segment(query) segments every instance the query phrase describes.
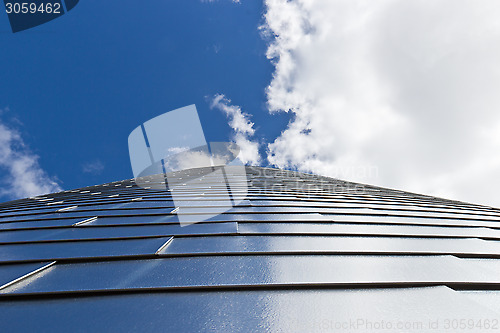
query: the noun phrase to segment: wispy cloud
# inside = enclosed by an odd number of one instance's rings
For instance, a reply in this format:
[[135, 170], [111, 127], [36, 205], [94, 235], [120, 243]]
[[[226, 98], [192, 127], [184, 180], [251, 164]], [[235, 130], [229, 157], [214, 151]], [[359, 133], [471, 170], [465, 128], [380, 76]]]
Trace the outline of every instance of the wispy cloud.
[[222, 94], [216, 94], [211, 101], [211, 108], [214, 108], [224, 112], [228, 118], [230, 127], [233, 129], [233, 135], [232, 140], [240, 147], [240, 153], [238, 157], [244, 164], [258, 164], [260, 160], [259, 151], [259, 143], [249, 139], [255, 134], [254, 123], [249, 120], [250, 115], [242, 111], [240, 107], [236, 105], [230, 105], [231, 101]]
[[276, 68], [266, 93], [270, 112], [292, 112], [294, 116], [288, 126], [276, 140], [268, 145], [270, 163], [282, 167], [291, 167], [337, 177], [470, 201], [500, 206], [497, 189], [500, 180], [500, 118], [500, 95], [497, 90], [500, 85], [500, 26], [498, 22], [500, 2], [493, 0], [476, 1], [468, 0], [403, 1], [341, 0], [266, 0], [264, 32], [272, 38], [267, 53]]
[[19, 131], [5, 123], [0, 118], [0, 168], [2, 175], [0, 182], [0, 196], [10, 199], [15, 199], [60, 191], [62, 190], [56, 179], [48, 175], [39, 165], [39, 156], [31, 152], [29, 148], [24, 142]]
[[85, 174], [86, 173], [97, 175], [100, 175], [103, 171], [105, 167], [105, 165], [99, 160], [93, 160], [95, 161], [88, 162], [82, 165], [82, 170]]

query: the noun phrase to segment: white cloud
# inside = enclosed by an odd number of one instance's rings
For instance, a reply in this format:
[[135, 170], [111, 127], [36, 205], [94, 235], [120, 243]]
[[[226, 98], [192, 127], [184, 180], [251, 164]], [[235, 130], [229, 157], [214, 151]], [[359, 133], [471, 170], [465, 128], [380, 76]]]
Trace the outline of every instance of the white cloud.
[[196, 168], [207, 167], [211, 166], [211, 157], [208, 151], [202, 150], [197, 151], [193, 150], [187, 150], [183, 152], [175, 155], [174, 155], [169, 158], [165, 159], [165, 168], [167, 172], [174, 171]]
[[293, 120], [275, 141], [268, 145], [270, 163], [282, 167], [290, 167], [345, 179], [474, 202], [500, 206], [500, 197], [497, 189], [500, 179], [500, 97], [498, 91], [500, 84], [500, 2], [493, 0], [429, 0], [266, 0], [265, 32], [272, 37], [267, 54], [276, 66], [267, 94], [270, 112], [293, 112]]
[[0, 121], [0, 169], [3, 176], [0, 178], [0, 195], [14, 199], [61, 191], [62, 189], [54, 178], [48, 176], [46, 172], [41, 168], [38, 162], [39, 157], [31, 152], [24, 142], [19, 132], [6, 124]]
[[244, 164], [258, 164], [260, 160], [259, 151], [259, 144], [256, 142], [248, 139], [255, 134], [254, 123], [249, 120], [249, 115], [243, 112], [239, 106], [235, 105], [230, 105], [231, 101], [221, 94], [216, 94], [211, 102], [211, 108], [215, 108], [224, 112], [228, 118], [230, 126], [234, 131], [232, 140], [239, 146], [240, 150], [238, 157]]
[[99, 160], [93, 160], [95, 161], [88, 162], [84, 164], [83, 163], [82, 170], [84, 173], [88, 173], [98, 175], [102, 173], [105, 167], [103, 163]]

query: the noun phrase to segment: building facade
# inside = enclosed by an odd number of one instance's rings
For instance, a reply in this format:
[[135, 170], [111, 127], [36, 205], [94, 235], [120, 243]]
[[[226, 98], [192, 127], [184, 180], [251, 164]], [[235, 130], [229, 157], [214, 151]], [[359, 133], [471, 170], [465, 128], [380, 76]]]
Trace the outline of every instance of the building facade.
[[[147, 186], [137, 186], [133, 179], [8, 202], [0, 205], [0, 315], [3, 331], [104, 331], [235, 332], [374, 332], [417, 332], [494, 331], [500, 329], [500, 209], [277, 169], [247, 167], [246, 197], [227, 211], [218, 212], [226, 185], [202, 172], [207, 191], [194, 191], [188, 187], [181, 195], [182, 207], [175, 205], [170, 192]], [[192, 217], [193, 224], [179, 224], [179, 213], [185, 221]]]

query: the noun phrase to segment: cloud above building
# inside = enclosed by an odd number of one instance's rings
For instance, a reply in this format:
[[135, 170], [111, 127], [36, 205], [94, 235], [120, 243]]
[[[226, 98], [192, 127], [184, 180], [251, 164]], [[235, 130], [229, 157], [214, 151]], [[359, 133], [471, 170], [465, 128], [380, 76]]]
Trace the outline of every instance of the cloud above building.
[[256, 165], [260, 163], [259, 146], [258, 142], [251, 139], [255, 135], [254, 123], [250, 121], [250, 115], [242, 111], [241, 107], [236, 105], [232, 105], [230, 100], [222, 94], [217, 94], [211, 99], [210, 108], [221, 110], [227, 116], [229, 125], [233, 131], [231, 139], [239, 146], [240, 152], [238, 157], [243, 163], [248, 164]]
[[431, 1], [409, 0], [266, 0], [265, 23], [262, 28], [263, 35], [270, 40], [267, 55], [276, 68], [267, 90], [269, 112], [292, 112], [292, 120], [279, 136], [268, 145], [268, 161], [272, 165], [384, 186], [499, 206], [497, 186], [500, 182], [500, 95], [497, 90], [500, 85], [500, 1], [440, 0]]
[[100, 160], [96, 159], [91, 161], [85, 162], [82, 166], [82, 171], [89, 174], [100, 175], [104, 171], [105, 167], [104, 163]]
[[14, 199], [61, 191], [62, 189], [55, 178], [51, 177], [43, 170], [38, 161], [39, 156], [32, 152], [25, 143], [19, 131], [15, 128], [0, 119], [0, 171], [2, 176], [0, 178], [0, 196], [9, 199]]

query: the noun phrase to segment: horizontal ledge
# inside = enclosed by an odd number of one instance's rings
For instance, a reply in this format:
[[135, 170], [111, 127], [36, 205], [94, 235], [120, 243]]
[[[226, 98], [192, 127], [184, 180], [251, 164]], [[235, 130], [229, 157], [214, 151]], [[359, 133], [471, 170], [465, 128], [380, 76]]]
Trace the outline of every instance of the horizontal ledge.
[[159, 293], [198, 292], [228, 292], [251, 291], [303, 290], [362, 290], [385, 289], [405, 289], [444, 286], [456, 291], [471, 290], [485, 291], [500, 290], [500, 283], [451, 282], [360, 282], [354, 282], [350, 283], [308, 283], [262, 284], [207, 285], [156, 287], [109, 289], [87, 290], [23, 293], [10, 293], [0, 294], [0, 302], [5, 301], [36, 299], [78, 297], [92, 297], [132, 294]]
[[[77, 225], [79, 229], [90, 228], [101, 228], [120, 227], [149, 226], [178, 226], [181, 224], [177, 221], [151, 222], [131, 223], [109, 224], [83, 224]], [[59, 225], [39, 227], [26, 227], [22, 228], [0, 229], [0, 234], [3, 232], [19, 231], [40, 230], [67, 229], [74, 229], [74, 224], [70, 224], [68, 225]], [[192, 224], [209, 224], [232, 223], [237, 223], [233, 220], [227, 220], [225, 221], [201, 221]], [[25, 223], [29, 223], [33, 221], [31, 220], [27, 221], [0, 222], [0, 224], [5, 223], [14, 223], [18, 222]], [[470, 228], [487, 228], [489, 227], [474, 226]], [[106, 218], [109, 216], [102, 216], [100, 218]], [[118, 218], [114, 216], [110, 218]], [[38, 220], [32, 220], [35, 221], [40, 221]]]
[[[354, 234], [346, 233], [290, 233], [284, 232], [280, 233], [244, 232], [235, 231], [233, 232], [211, 232], [203, 233], [163, 234], [143, 236], [123, 236], [103, 238], [80, 238], [52, 240], [48, 239], [43, 240], [27, 241], [0, 242], [0, 246], [28, 244], [43, 244], [58, 243], [79, 242], [106, 241], [129, 240], [160, 238], [167, 237], [176, 236], [176, 238], [207, 237], [232, 237], [236, 236], [241, 237], [321, 237], [341, 238], [345, 237], [356, 238], [396, 238], [403, 239], [407, 238], [418, 239], [474, 239], [490, 241], [500, 241], [500, 238], [474, 236], [428, 235], [380, 234], [370, 233], [364, 234], [358, 233]], [[120, 228], [116, 225], [112, 227]], [[78, 228], [84, 228], [83, 226]]]
[[[371, 224], [421, 226], [452, 227], [481, 227], [495, 229], [500, 229], [500, 220], [463, 218], [402, 215], [373, 214], [361, 213], [339, 214], [328, 213], [318, 213], [324, 218], [312, 219], [306, 219], [303, 223], [317, 222], [338, 223], [358, 223]], [[170, 213], [154, 213], [142, 211], [137, 214], [122, 214], [116, 215], [110, 214], [108, 215], [90, 214], [79, 216], [60, 216], [22, 219], [7, 221], [0, 221], [0, 224], [54, 220], [60, 220], [80, 218], [84, 219], [96, 216], [99, 218], [115, 218], [161, 216], [174, 216]], [[406, 218], [425, 219], [437, 222], [440, 220], [446, 221], [451, 220], [471, 222], [471, 225], [454, 225], [437, 223], [433, 224], [419, 223], [418, 221], [405, 223], [395, 221], [379, 222], [373, 222], [363, 221], [363, 216], [369, 217], [399, 218]], [[249, 215], [297, 215], [295, 216], [315, 214], [310, 212], [287, 212], [286, 210], [277, 212], [262, 212], [257, 211], [245, 212], [234, 212], [228, 211], [217, 214], [223, 217], [226, 215], [238, 215], [242, 216]], [[243, 223], [274, 222], [283, 222], [287, 220], [272, 220], [266, 221], [244, 220], [237, 221]], [[498, 227], [472, 224], [472, 222], [498, 222]], [[349, 221], [342, 220], [342, 216], [353, 216], [360, 217], [358, 221], [349, 220]], [[188, 217], [190, 215], [194, 216], [211, 214], [208, 212], [201, 212], [197, 213], [182, 213]], [[94, 210], [90, 212], [109, 211], [107, 210]], [[220, 220], [224, 222], [235, 222], [230, 220]], [[299, 220], [290, 220], [290, 222], [295, 222]], [[137, 208], [134, 210], [142, 210], [142, 208]], [[81, 211], [73, 211], [73, 213], [77, 213]], [[327, 217], [332, 219], [327, 221]], [[32, 215], [26, 215], [27, 218]]]
[[317, 251], [313, 252], [295, 251], [284, 251], [282, 252], [216, 252], [194, 253], [182, 253], [174, 254], [168, 253], [156, 254], [152, 253], [148, 254], [105, 256], [97, 256], [65, 258], [55, 258], [33, 259], [5, 261], [0, 261], [0, 266], [24, 263], [37, 263], [51, 261], [55, 261], [59, 264], [84, 263], [129, 260], [138, 260], [163, 259], [185, 257], [211, 257], [238, 256], [242, 257], [249, 256], [382, 256], [398, 257], [413, 256], [452, 256], [463, 259], [500, 259], [500, 254], [475, 254], [453, 253], [438, 253], [428, 252], [424, 253], [404, 252], [369, 252], [339, 251], [335, 252], [329, 251]]

